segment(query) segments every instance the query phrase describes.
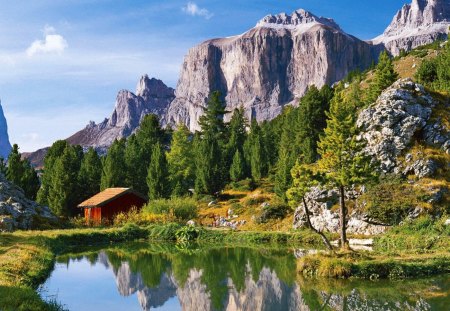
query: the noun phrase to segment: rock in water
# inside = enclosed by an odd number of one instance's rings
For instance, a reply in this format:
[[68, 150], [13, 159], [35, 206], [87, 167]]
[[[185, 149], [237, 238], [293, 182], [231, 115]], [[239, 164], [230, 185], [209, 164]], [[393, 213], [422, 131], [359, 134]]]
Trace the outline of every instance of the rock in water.
[[401, 10], [395, 15], [391, 23], [386, 29], [383, 34], [373, 39], [371, 43], [384, 45], [389, 52], [394, 55], [398, 55], [402, 49], [408, 51], [416, 47], [433, 42], [437, 39], [446, 39], [450, 25], [450, 0], [413, 0], [411, 4], [405, 4]]
[[168, 105], [174, 98], [174, 90], [166, 86], [162, 81], [145, 75], [139, 80], [136, 90], [136, 94], [126, 90], [122, 90], [118, 93], [114, 110], [110, 118], [107, 118], [98, 125], [91, 121], [84, 129], [76, 133], [66, 140], [71, 144], [78, 144], [84, 147], [93, 147], [100, 150], [105, 149], [110, 146], [115, 139], [125, 138], [132, 134], [138, 128], [143, 117], [148, 114], [152, 113], [161, 117], [166, 113]]
[[[290, 15], [284, 14], [266, 16], [253, 28], [241, 35], [225, 38], [209, 40], [191, 49], [185, 58], [175, 93], [176, 98], [170, 105], [166, 122], [173, 125], [185, 123], [191, 131], [199, 130], [198, 119], [203, 113], [209, 94], [214, 91], [220, 91], [224, 97], [227, 110], [231, 111], [237, 107], [243, 106], [248, 117], [255, 117], [259, 121], [272, 119], [280, 113], [284, 105], [292, 103], [296, 104], [308, 87], [313, 84], [320, 87], [326, 84], [330, 85], [346, 76], [351, 70], [367, 68], [377, 56], [376, 50], [370, 45], [346, 33], [331, 19], [318, 17], [311, 13], [303, 10], [297, 10]], [[225, 117], [230, 119], [231, 113]]]
[[2, 157], [5, 159], [7, 158], [11, 150], [11, 145], [9, 141], [7, 122], [3, 112], [2, 106], [0, 100], [0, 157]]
[[51, 224], [57, 222], [57, 218], [53, 214], [47, 206], [43, 206], [26, 198], [22, 189], [9, 182], [4, 176], [0, 174], [0, 232], [5, 231], [13, 231], [19, 229], [23, 230], [30, 229], [39, 229], [39, 226], [43, 223]]

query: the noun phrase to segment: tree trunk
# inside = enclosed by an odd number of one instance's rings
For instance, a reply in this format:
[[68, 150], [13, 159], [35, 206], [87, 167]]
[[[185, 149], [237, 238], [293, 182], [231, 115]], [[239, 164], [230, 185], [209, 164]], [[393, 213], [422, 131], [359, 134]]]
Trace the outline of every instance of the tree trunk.
[[311, 223], [309, 215], [309, 210], [305, 199], [303, 196], [302, 201], [303, 199], [304, 210], [306, 217], [307, 223], [310, 229], [312, 230], [321, 236], [323, 241], [328, 248], [329, 250], [333, 250], [331, 243], [329, 241], [325, 235], [320, 231], [314, 228]]
[[346, 215], [347, 213], [345, 203], [345, 193], [344, 186], [340, 186], [340, 236], [340, 240], [341, 248], [343, 248], [347, 245], [346, 228], [347, 223], [346, 220]]

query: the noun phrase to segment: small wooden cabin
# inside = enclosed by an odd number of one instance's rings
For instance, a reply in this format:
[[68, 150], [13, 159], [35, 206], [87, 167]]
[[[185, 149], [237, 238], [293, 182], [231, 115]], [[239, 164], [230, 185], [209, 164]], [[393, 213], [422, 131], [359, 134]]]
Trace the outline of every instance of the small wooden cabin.
[[90, 198], [78, 205], [79, 208], [84, 208], [84, 213], [86, 221], [89, 222], [100, 223], [105, 220], [112, 220], [118, 213], [131, 211], [132, 207], [140, 209], [147, 201], [147, 197], [129, 188], [108, 188]]

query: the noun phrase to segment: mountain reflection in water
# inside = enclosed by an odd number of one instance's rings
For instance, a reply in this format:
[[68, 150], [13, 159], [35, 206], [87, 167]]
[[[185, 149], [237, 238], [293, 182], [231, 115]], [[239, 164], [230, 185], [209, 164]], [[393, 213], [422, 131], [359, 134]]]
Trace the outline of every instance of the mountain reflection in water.
[[[284, 249], [265, 249], [233, 247], [214, 247], [183, 248], [173, 245], [144, 245], [140, 244], [59, 257], [57, 267], [43, 287], [43, 297], [57, 294], [57, 300], [64, 304], [71, 310], [87, 310], [88, 306], [96, 310], [185, 310], [189, 311], [216, 310], [393, 310], [444, 310], [449, 304], [450, 277], [446, 276], [422, 280], [380, 281], [354, 281], [319, 279], [303, 279], [296, 274], [296, 261], [292, 250]], [[113, 279], [101, 276], [108, 270], [109, 276], [114, 276], [116, 290], [109, 289]], [[83, 275], [94, 280], [83, 279]]]

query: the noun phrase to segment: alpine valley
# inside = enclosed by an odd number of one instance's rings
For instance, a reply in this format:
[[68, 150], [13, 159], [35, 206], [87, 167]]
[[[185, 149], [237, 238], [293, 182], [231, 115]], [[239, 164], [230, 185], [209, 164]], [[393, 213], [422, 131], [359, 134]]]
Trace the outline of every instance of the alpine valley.
[[[209, 93], [219, 90], [229, 112], [242, 106], [248, 119], [254, 118], [258, 121], [270, 120], [278, 116], [285, 105], [296, 105], [310, 85], [321, 87], [326, 84], [330, 85], [341, 80], [354, 70], [365, 70], [378, 60], [379, 52], [386, 50], [396, 57], [401, 50], [408, 51], [418, 46], [430, 43], [438, 39], [446, 39], [450, 23], [450, 2], [446, 0], [413, 0], [412, 4], [406, 4], [395, 16], [382, 35], [368, 41], [361, 40], [345, 32], [330, 18], [319, 17], [310, 12], [300, 9], [289, 15], [284, 13], [265, 16], [251, 29], [240, 35], [206, 41], [190, 49], [185, 57], [175, 91], [156, 78], [140, 77], [135, 94], [124, 89], [118, 93], [114, 109], [110, 117], [97, 125], [92, 121], [83, 129], [66, 139], [71, 144], [78, 144], [84, 147], [93, 147], [103, 152], [117, 139], [126, 137], [135, 132], [144, 116], [150, 113], [158, 115], [163, 126], [175, 126], [183, 123], [193, 132], [200, 129], [198, 121], [207, 105]], [[24, 155], [36, 166], [42, 166], [46, 148]]]

